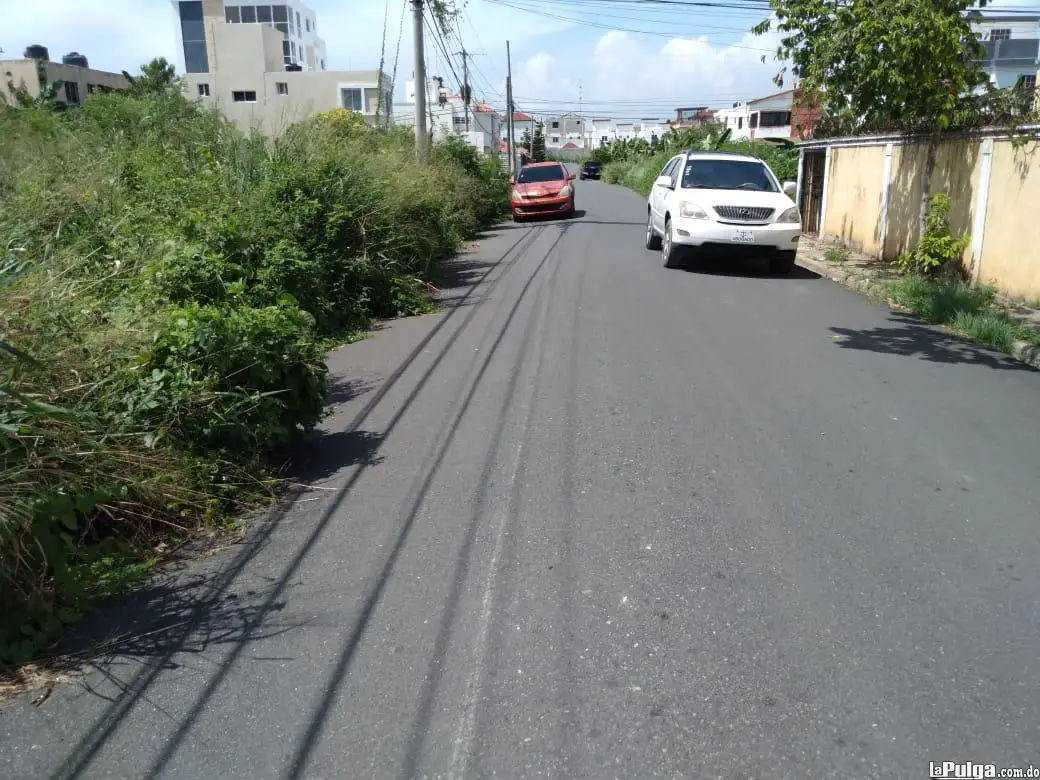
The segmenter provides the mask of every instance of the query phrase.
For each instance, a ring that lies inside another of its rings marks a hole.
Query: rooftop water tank
[[[72,52],[65,55],[62,59],[63,64],[68,65],[77,66],[85,68],[89,68],[87,57],[77,52]]]
[[[45,46],[39,45],[30,45],[25,49],[24,56],[26,59],[49,60],[49,51]]]

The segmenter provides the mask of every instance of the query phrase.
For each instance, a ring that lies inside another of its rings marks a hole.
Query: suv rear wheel
[[[661,239],[656,233],[653,228],[652,213],[648,208],[648,215],[646,229],[645,245],[647,250],[659,250],[661,247]]]

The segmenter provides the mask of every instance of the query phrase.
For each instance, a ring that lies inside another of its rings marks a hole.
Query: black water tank
[[[62,59],[63,64],[77,66],[85,68],[89,67],[88,61],[86,56],[78,53],[79,52],[72,52],[65,55]]]
[[[292,63],[294,64],[289,64],[285,66],[285,70],[289,72],[298,72],[302,71],[302,66],[298,64]]]
[[[49,60],[49,51],[45,46],[39,45],[30,45],[25,49],[24,56],[26,59]]]

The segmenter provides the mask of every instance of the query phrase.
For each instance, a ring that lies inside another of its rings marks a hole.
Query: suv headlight
[[[708,219],[708,214],[702,207],[694,203],[685,201],[681,201],[679,205],[679,212],[681,217],[697,219]]]
[[[798,209],[796,206],[792,206],[782,213],[777,220],[778,223],[800,223],[800,214]]]
[[[565,185],[560,191],[559,194],[560,197],[565,197],[571,194],[572,189],[571,185]]]

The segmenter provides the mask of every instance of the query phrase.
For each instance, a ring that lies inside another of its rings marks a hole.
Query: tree
[[[540,122],[536,124],[531,146],[531,156],[533,162],[542,162],[546,161],[546,151],[544,131],[544,124]]]
[[[782,36],[777,54],[779,60],[792,63],[793,74],[800,78],[804,102],[823,104],[825,120],[833,129],[874,131],[895,130],[929,133],[928,152],[922,178],[923,192],[920,210],[921,235],[924,229],[939,134],[953,125],[976,89],[987,81],[978,63],[983,50],[964,11],[978,3],[967,0],[771,0],[776,19],[765,20],[753,29],[758,35],[775,28]]]
[[[144,97],[163,94],[172,90],[178,86],[179,80],[176,74],[176,68],[163,57],[159,57],[141,66],[141,74],[135,78],[124,72],[124,75],[130,83],[129,93],[136,97]]]

